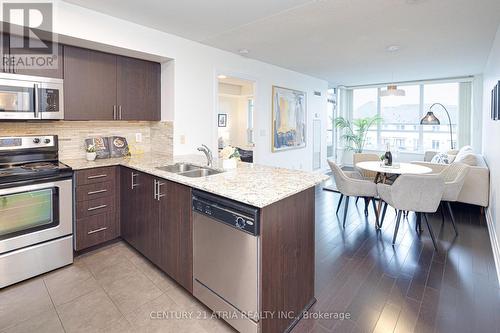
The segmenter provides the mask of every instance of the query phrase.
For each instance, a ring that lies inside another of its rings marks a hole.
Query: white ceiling
[[[64,0],[72,3],[235,53],[244,47],[250,51],[247,56],[324,79],[334,84],[350,85],[449,77],[481,73],[485,64],[500,21],[500,0],[273,0],[185,0],[181,1],[149,0]],[[385,50],[390,45],[399,45],[401,50],[391,53]]]

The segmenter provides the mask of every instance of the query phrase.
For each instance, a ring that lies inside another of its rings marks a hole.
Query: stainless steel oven
[[[30,76],[16,74],[2,73],[0,76],[0,120],[32,120],[55,119],[64,119],[63,98],[63,80],[61,79]]]
[[[46,181],[41,180],[29,185],[0,189],[0,288],[50,270],[72,263],[73,259],[72,248],[72,180],[67,178],[62,180]]]

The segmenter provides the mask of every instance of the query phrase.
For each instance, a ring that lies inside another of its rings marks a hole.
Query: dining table
[[[356,168],[367,171],[375,172],[376,174],[374,181],[376,183],[385,183],[389,180],[393,181],[399,176],[405,174],[425,174],[432,173],[432,169],[428,167],[420,165],[409,163],[394,163],[390,166],[386,166],[380,161],[363,161],[365,162],[360,162],[355,165]],[[382,206],[382,200],[379,200],[377,210],[377,220],[380,220],[380,214]],[[420,229],[420,221],[417,221],[418,225]],[[385,208],[384,210],[384,216],[385,214]]]
[[[431,173],[432,169],[428,167],[420,165],[409,163],[393,163],[393,165],[389,166],[384,165],[383,162],[377,161],[363,161],[365,162],[360,162],[355,165],[357,168],[368,171],[374,172],[377,174],[375,178],[376,183],[380,182],[384,182],[391,176],[397,176],[405,174],[424,174]]]

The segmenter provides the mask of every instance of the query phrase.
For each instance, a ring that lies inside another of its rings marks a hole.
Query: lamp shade
[[[386,90],[382,90],[380,93],[381,98],[382,97],[389,96],[405,96],[405,90],[401,89],[398,89],[396,85],[388,85]]]
[[[420,124],[423,125],[440,125],[440,122],[438,118],[434,115],[432,111],[430,111],[421,119]]]

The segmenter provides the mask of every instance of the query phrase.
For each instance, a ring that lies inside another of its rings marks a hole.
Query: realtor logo
[[[39,2],[31,3],[2,1],[3,18],[2,55],[4,68],[9,68],[9,71],[15,72],[15,69],[57,69],[57,45],[53,32],[53,4],[50,2]]]

